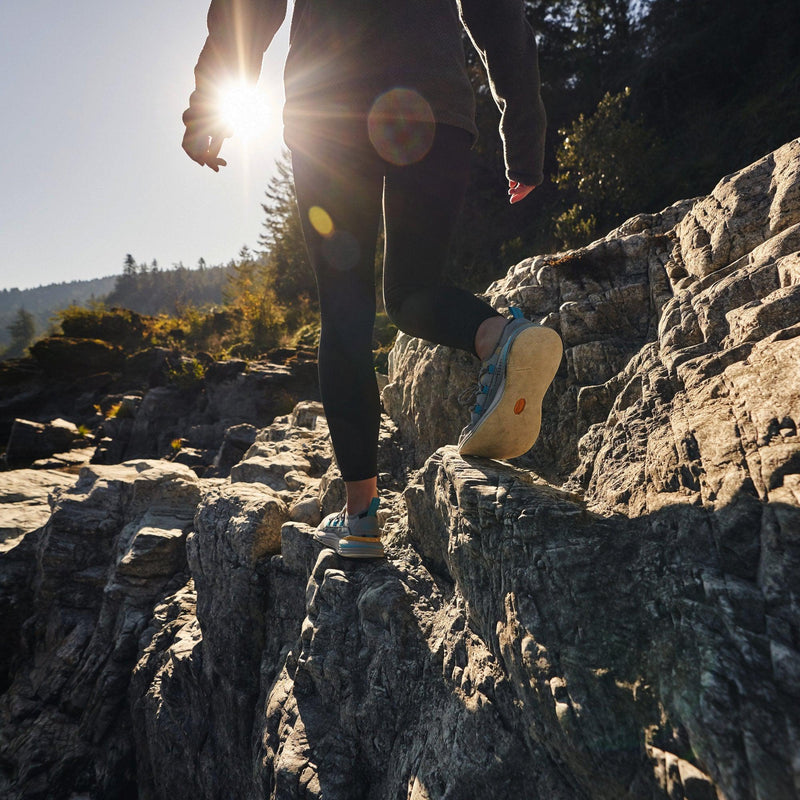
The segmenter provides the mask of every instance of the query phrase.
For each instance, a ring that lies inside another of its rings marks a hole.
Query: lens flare
[[[331,236],[334,231],[334,224],[329,214],[322,208],[318,206],[312,206],[308,212],[309,221],[318,234],[326,238]]]
[[[435,131],[435,121],[432,109],[426,100],[416,91],[404,88],[395,88],[379,96],[371,108],[368,118],[368,128],[370,140],[378,153],[384,160],[399,166],[409,165],[422,159],[428,152],[433,142]]]
[[[272,114],[266,96],[253,85],[245,83],[235,83],[221,89],[219,93],[219,115],[224,124],[232,130],[235,136],[248,140],[255,138],[265,133],[270,125]]]

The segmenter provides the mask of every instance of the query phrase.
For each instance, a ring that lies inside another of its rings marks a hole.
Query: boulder
[[[75,424],[63,419],[55,419],[48,423],[39,423],[23,419],[16,419],[13,423],[5,454],[5,461],[10,466],[29,465],[36,460],[72,449],[85,440]]]
[[[257,430],[255,426],[245,423],[239,425],[231,426],[226,429],[221,445],[207,474],[210,477],[225,477],[229,475],[232,467],[241,460],[245,453],[255,441]]]
[[[73,379],[78,377],[119,371],[124,361],[122,348],[97,339],[72,338],[63,336],[52,336],[37,341],[29,348],[31,355],[49,377],[59,379]]]

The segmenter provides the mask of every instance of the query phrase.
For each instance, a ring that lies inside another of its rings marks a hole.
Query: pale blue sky
[[[288,44],[287,22],[267,55],[260,84],[275,108],[273,127],[248,147],[233,138],[223,152],[230,165],[217,174],[192,162],[180,148],[183,126],[180,119],[193,85],[193,68],[205,38],[208,0],[141,0],[135,3],[93,0],[4,0],[0,5],[0,114],[4,155],[0,163],[0,288],[25,288],[49,283],[119,274],[125,254],[131,252],[138,262],[156,260],[165,268],[179,261],[194,267],[201,256],[211,265],[234,258],[242,245],[256,246],[263,214],[259,205],[281,149],[280,103],[283,62]]]

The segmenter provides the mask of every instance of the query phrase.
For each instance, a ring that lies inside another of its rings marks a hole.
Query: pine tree
[[[316,281],[308,260],[297,203],[291,167],[287,153],[276,164],[276,173],[270,181],[266,192],[267,202],[261,205],[266,215],[259,241],[262,250],[260,258],[263,264],[263,279],[269,283],[278,302],[286,308],[292,326],[306,322],[316,315],[317,301]]]
[[[23,308],[20,308],[12,321],[7,327],[11,340],[5,355],[8,357],[17,357],[22,356],[27,348],[31,343],[34,337],[36,330],[35,320],[32,314]]]

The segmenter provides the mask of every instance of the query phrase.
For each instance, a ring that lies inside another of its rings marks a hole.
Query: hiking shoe
[[[500,459],[514,458],[527,452],[533,445],[538,437],[541,425],[541,409],[543,398],[556,373],[561,360],[563,348],[559,335],[552,329],[537,325],[525,319],[519,309],[512,307],[512,318],[504,329],[494,353],[483,364],[470,423],[463,429],[459,438],[458,451],[461,455],[469,455]]]
[[[315,540],[333,549],[341,556],[351,558],[380,558],[384,556],[384,550],[380,538],[381,532],[377,517],[377,510],[380,502],[378,497],[372,499],[367,510],[357,515],[347,514],[346,506],[339,512],[326,516],[313,534]]]

